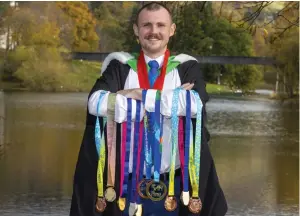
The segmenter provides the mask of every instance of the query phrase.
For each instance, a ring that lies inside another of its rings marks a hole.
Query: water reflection
[[[249,101],[213,99],[207,105],[209,124],[208,126],[212,136],[210,145],[213,156],[214,156],[219,178],[229,203],[229,210],[228,215],[297,215],[299,199],[298,194],[299,189],[298,138],[299,129],[298,125],[299,111],[288,108],[283,109],[276,102],[262,101]],[[47,94],[16,93],[5,95],[5,116],[4,127],[5,135],[3,140],[5,153],[0,160],[0,216],[41,214],[46,215],[67,215],[69,209],[73,175],[85,122],[85,106],[87,94]]]

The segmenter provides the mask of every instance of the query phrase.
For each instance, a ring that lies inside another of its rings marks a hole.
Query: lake
[[[1,93],[0,98],[0,216],[28,216],[34,215],[57,216],[68,215],[69,211],[72,192],[72,179],[85,124],[87,93]],[[299,106],[291,105],[282,106],[279,102],[265,99],[252,100],[212,98],[207,104],[208,122],[208,128],[211,134],[210,146],[221,185],[227,198],[229,210],[227,215],[263,215],[268,216],[291,215],[298,215],[299,199]]]

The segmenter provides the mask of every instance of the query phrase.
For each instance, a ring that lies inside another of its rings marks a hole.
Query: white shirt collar
[[[154,60],[156,60],[158,62],[159,66],[159,68],[161,68],[163,63],[164,57],[164,55],[161,56],[157,58],[153,59],[152,59],[146,55],[144,53],[145,60],[147,65],[149,62],[149,61]]]

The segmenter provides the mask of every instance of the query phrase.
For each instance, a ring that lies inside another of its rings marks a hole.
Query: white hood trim
[[[129,61],[128,60],[135,58],[130,53],[121,51],[122,52],[114,52],[109,54],[105,59],[102,65],[101,72],[101,76],[103,73],[107,68],[110,62],[111,61],[115,59],[124,64],[125,64]]]
[[[194,60],[198,62],[197,59],[189,55],[185,54],[180,54],[176,56],[173,60],[175,61],[179,61],[181,63],[188,62],[186,61]]]

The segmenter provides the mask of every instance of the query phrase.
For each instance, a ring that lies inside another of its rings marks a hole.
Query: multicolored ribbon
[[[99,108],[104,96],[107,92],[105,91],[101,91],[101,93],[100,93],[97,105],[97,112],[95,130],[95,140],[96,148],[98,156],[99,160],[98,158],[97,177],[97,181],[98,197],[103,197],[103,175],[105,163],[106,154],[105,153],[105,144],[104,131],[104,127],[106,122],[106,118],[103,117],[103,124],[102,137],[101,134],[101,127],[99,117],[99,112],[100,114]]]
[[[197,108],[196,128],[195,141],[195,148],[192,143],[190,146],[190,150],[189,155],[190,153],[189,162],[189,170],[192,187],[192,197],[199,197],[199,187],[200,171],[201,151],[201,131],[202,103],[199,96],[197,92],[192,90],[192,92],[196,98]]]
[[[174,192],[175,185],[174,184],[175,172],[175,168],[176,156],[178,145],[178,118],[177,114],[178,110],[178,104],[180,88],[176,88],[173,93],[172,104],[171,118],[172,130],[171,139],[172,137],[172,147],[171,162],[171,166],[169,174],[169,185],[168,196],[174,196],[175,193]]]

